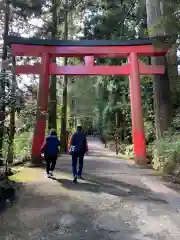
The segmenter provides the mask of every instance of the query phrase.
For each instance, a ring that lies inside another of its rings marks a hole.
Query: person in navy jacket
[[[77,178],[83,179],[82,174],[84,160],[84,156],[87,151],[88,153],[88,146],[86,136],[83,132],[82,130],[82,126],[78,126],[76,132],[71,136],[69,144],[70,153],[72,156],[72,166],[73,178],[74,176],[73,182],[77,183]],[[77,165],[79,159],[79,169],[77,173]]]
[[[53,172],[55,168],[58,155],[60,151],[59,150],[59,146],[61,146],[61,143],[57,136],[57,134],[55,130],[52,130],[48,136],[46,138],[41,148],[41,153],[44,153],[45,163],[46,161],[46,167],[47,177],[51,177],[53,176]]]

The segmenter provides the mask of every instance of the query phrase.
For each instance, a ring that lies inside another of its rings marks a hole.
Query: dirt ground
[[[43,168],[24,168],[17,174],[13,176],[13,179],[22,183],[19,194],[20,196],[15,203],[0,215],[0,240],[103,240],[180,240],[180,194],[169,188],[149,169],[142,169],[137,167],[132,161],[122,160],[117,157],[114,153],[108,150],[97,140],[89,140],[90,154],[85,157],[84,176],[86,180],[81,180],[77,185],[72,183],[71,166],[71,161],[70,156],[62,156],[58,161],[54,180],[46,178],[45,172]]]

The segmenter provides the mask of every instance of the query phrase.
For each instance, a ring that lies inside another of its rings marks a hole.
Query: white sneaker
[[[51,175],[49,174],[47,174],[47,178],[51,178]]]
[[[53,176],[53,171],[49,171],[49,175]]]

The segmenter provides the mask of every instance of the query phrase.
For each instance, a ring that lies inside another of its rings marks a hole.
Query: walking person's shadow
[[[81,191],[96,192],[94,193],[100,192],[100,185],[98,185],[94,183],[86,182],[86,179],[80,181],[82,182],[74,183],[73,184],[72,180],[63,178],[59,179],[55,178],[52,179],[55,180],[58,182],[64,187],[71,190],[76,191]]]
[[[95,193],[107,193],[107,194],[128,199],[133,199],[139,201],[147,201],[167,204],[167,202],[163,199],[159,195],[154,193],[150,190],[148,190],[140,186],[135,185],[126,183],[121,181],[118,181],[111,179],[103,177],[87,175],[86,179],[82,180],[77,183],[73,183],[72,180],[63,178],[54,178],[57,182],[61,184],[64,188],[74,191],[90,192]]]

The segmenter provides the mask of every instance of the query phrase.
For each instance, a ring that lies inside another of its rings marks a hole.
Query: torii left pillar
[[[40,77],[38,94],[37,99],[37,107],[36,120],[35,124],[33,140],[32,145],[32,164],[37,164],[41,163],[41,155],[40,150],[45,138],[46,119],[48,107],[48,103],[49,85],[49,71],[50,61],[50,57],[48,53],[44,52],[42,55],[41,60],[41,72]]]

